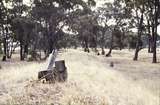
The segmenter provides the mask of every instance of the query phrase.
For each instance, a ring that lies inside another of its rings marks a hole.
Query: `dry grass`
[[[37,73],[39,70],[43,70],[46,64],[44,63],[32,63],[25,65],[26,63],[19,65],[15,67],[11,66],[7,68],[7,67],[0,70],[0,104],[12,105],[17,104],[22,105],[20,104],[29,105],[27,104],[36,105],[52,105],[56,104],[65,105],[159,105],[160,98],[158,93],[155,93],[155,91],[151,91],[155,82],[155,86],[160,85],[159,80],[160,77],[157,76],[157,79],[147,78],[146,81],[150,81],[152,84],[152,86],[146,84],[144,79],[143,72],[147,63],[147,67],[153,68],[151,71],[155,71],[153,69],[157,69],[160,67],[157,65],[151,65],[150,63],[142,62],[134,62],[126,57],[132,56],[132,52],[123,51],[122,53],[114,52],[112,58],[105,58],[101,56],[96,56],[94,53],[90,54],[75,50],[68,50],[59,54],[58,59],[65,59],[68,70],[68,81],[65,83],[47,84],[43,84],[39,82],[35,82],[37,79]],[[113,60],[116,64],[114,68],[109,68],[109,62]],[[134,68],[136,73],[137,74],[132,75]],[[149,76],[150,70],[149,72],[146,70]],[[160,88],[157,87],[157,92]]]

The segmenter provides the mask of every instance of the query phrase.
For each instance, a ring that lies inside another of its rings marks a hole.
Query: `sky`
[[[95,0],[97,4],[98,8],[99,6],[103,6],[101,5],[105,2],[113,2],[113,0]]]

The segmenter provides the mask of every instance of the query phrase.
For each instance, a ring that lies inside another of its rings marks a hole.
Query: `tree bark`
[[[102,50],[101,54],[104,55],[105,55],[104,44],[105,46],[105,28],[103,28],[102,33],[102,41],[101,50]]]
[[[153,53],[151,52],[152,50],[152,37],[149,33],[148,36],[148,53]]]
[[[2,61],[6,61],[7,59],[7,46],[6,43],[7,45],[6,39],[5,30],[2,24],[2,28],[3,40],[3,56]]]
[[[23,61],[24,61],[24,46],[22,42],[20,40],[20,60]]]
[[[83,47],[85,47],[84,50],[84,51],[89,53],[90,52],[89,49],[88,42],[88,38],[85,38],[84,41],[85,46]]]
[[[122,29],[122,35],[120,35],[120,44],[119,47],[121,51],[124,47],[123,42],[125,35],[125,31],[126,30]]]
[[[152,45],[152,40],[151,32],[150,28],[151,30],[150,26],[151,28],[150,21],[151,20],[147,19],[147,22],[148,26],[147,24],[148,36],[148,53],[151,53]]]
[[[135,55],[133,59],[135,61],[139,60],[138,59],[138,54],[140,50],[141,37],[143,28],[143,14],[144,10],[142,10],[141,17],[138,30],[138,35],[137,39],[138,37],[136,47]],[[144,7],[143,6],[143,8],[144,8]]]
[[[106,57],[112,56],[111,55],[113,47],[114,35],[112,31],[112,33],[111,40],[109,52],[106,54]],[[115,27],[114,30],[115,32]]]
[[[24,52],[25,58],[27,58],[28,52],[28,45],[27,43],[24,47]]]
[[[6,38],[3,38],[3,54],[4,52],[3,56],[2,61],[6,61],[7,59],[7,53],[6,42]]]
[[[158,21],[159,11],[160,7],[159,4],[159,0],[155,0],[155,16],[154,23],[155,21],[154,28],[153,41],[153,61],[151,62],[156,63],[157,63],[157,54],[156,50],[157,46],[156,44],[157,38],[157,31]]]
[[[103,45],[101,49],[102,51],[102,53],[100,54],[105,55],[105,51]]]

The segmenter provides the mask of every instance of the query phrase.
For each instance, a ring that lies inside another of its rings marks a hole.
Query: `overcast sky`
[[[108,2],[113,2],[113,0],[94,0],[97,2],[97,6],[101,6],[103,3]]]

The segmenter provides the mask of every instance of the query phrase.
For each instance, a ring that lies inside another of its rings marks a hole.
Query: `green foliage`
[[[143,31],[144,34],[146,27],[147,26],[145,22],[142,22],[142,26],[139,28],[141,14],[145,14],[144,21],[147,19],[151,25],[155,26],[154,20],[155,16],[155,10],[154,5],[155,1],[151,2],[150,0],[114,0],[113,3],[105,2],[104,3],[103,7],[95,9],[93,12],[92,7],[96,6],[96,2],[93,0],[86,0],[88,1],[80,0],[33,0],[33,4],[30,6],[25,5],[22,0],[0,0],[0,29],[1,39],[11,40],[19,42],[22,46],[20,47],[27,47],[33,51],[39,50],[43,50],[49,54],[54,48],[76,47],[80,45],[87,47],[92,47],[94,48],[99,47],[103,47],[112,45],[116,47],[120,47],[124,48],[129,44],[131,48],[135,48],[137,39],[135,35],[127,35],[131,28],[136,28]],[[8,4],[12,7],[7,7]],[[9,34],[11,36],[5,36]],[[22,49],[25,50],[25,48]]]

